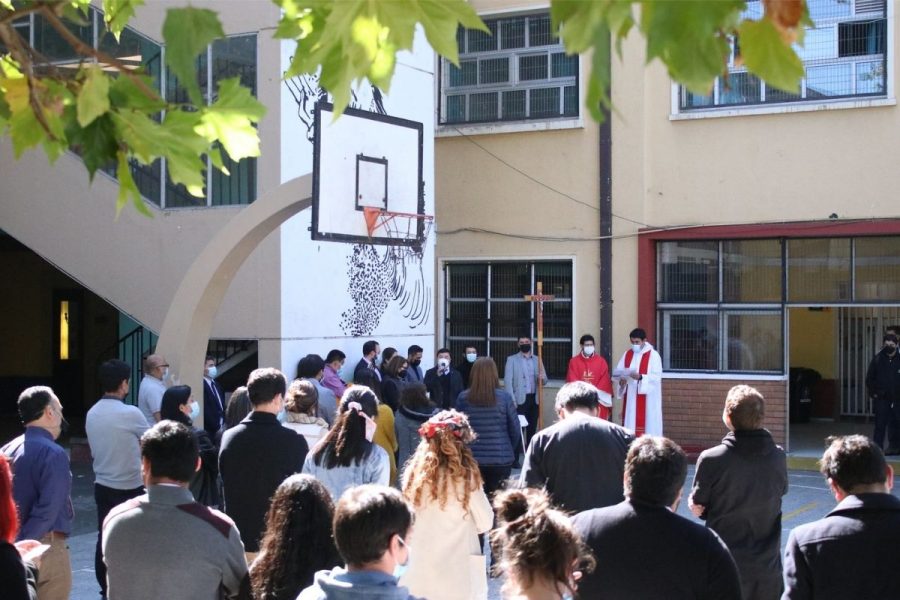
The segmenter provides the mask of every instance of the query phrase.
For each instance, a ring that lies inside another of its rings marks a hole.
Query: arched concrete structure
[[[202,405],[202,367],[214,318],[228,288],[240,267],[260,242],[291,217],[311,206],[312,175],[305,175],[283,184],[263,195],[229,221],[210,241],[188,269],[172,300],[161,329],[157,350],[169,363],[173,379],[192,388],[196,400]],[[195,425],[202,427],[202,412]]]

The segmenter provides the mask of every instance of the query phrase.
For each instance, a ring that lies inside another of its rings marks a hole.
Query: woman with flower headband
[[[431,600],[484,599],[487,594],[486,564],[477,535],[490,529],[493,519],[493,512],[483,488],[478,465],[469,447],[475,436],[466,416],[454,410],[439,412],[420,427],[422,439],[406,466],[403,476],[402,491],[416,510],[415,539],[422,540],[429,550],[412,556],[408,570],[399,582],[409,588],[411,594]]]
[[[322,440],[308,453],[301,472],[312,475],[324,484],[336,502],[347,488],[369,483],[387,485],[389,481],[390,465],[388,456],[384,449],[372,442],[376,427],[377,399],[373,391],[367,387],[355,385],[347,389],[341,399],[334,425]]]

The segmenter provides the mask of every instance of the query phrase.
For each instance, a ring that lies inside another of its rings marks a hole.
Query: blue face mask
[[[276,417],[279,422],[283,424],[284,423],[285,423],[287,419],[286,414],[287,412],[284,406],[282,406],[281,410],[278,412]]]
[[[400,579],[407,572],[410,559],[410,548],[406,544],[403,539],[398,536],[398,540],[401,545],[407,548],[407,558],[405,563],[401,564],[399,563],[395,565],[393,572],[393,576],[398,579]]]
[[[191,411],[189,417],[193,422],[199,417],[200,413],[200,409],[199,405],[196,401],[192,401],[190,404]]]

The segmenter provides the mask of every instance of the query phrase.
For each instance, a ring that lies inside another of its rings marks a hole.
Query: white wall
[[[402,260],[390,255],[387,247],[311,240],[311,210],[305,210],[281,226],[281,368],[289,377],[295,375],[297,360],[310,352],[324,357],[331,348],[339,348],[347,354],[347,371],[361,358],[362,343],[369,339],[379,340],[381,347],[394,346],[404,355],[409,344],[416,343],[425,349],[424,367],[433,363],[435,306],[434,301],[434,232],[429,236],[421,257],[408,257]],[[413,52],[400,54],[389,94],[385,94],[383,105],[388,115],[424,123],[423,170],[426,214],[434,214],[434,53],[419,30]],[[298,88],[283,83],[281,97],[281,181],[284,182],[313,171],[311,131],[303,120],[312,117],[315,98],[307,98],[306,106],[302,108],[294,98],[303,94]],[[358,86],[359,109],[372,109],[371,85]],[[294,48],[292,42],[282,44],[282,69],[287,70]]]

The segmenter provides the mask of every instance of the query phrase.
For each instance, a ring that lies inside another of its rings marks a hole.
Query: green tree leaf
[[[184,8],[169,9],[163,26],[163,35],[166,45],[166,63],[172,70],[187,91],[192,103],[198,106],[205,104],[196,77],[195,59],[201,52],[205,52],[208,45],[215,40],[226,36],[216,13],[210,9]]]
[[[109,80],[100,67],[93,65],[85,68],[85,78],[78,96],[77,107],[77,117],[80,127],[86,127],[97,118],[107,113],[110,109],[109,92]]]
[[[122,31],[130,20],[135,15],[136,8],[144,4],[144,0],[103,0],[103,13],[104,21],[108,29],[114,36],[117,42]]]
[[[117,177],[119,181],[119,190],[116,207],[116,219],[131,197],[133,206],[142,214],[149,217],[154,216],[144,202],[134,181],[131,172],[128,156],[124,151],[120,151],[117,155]]]
[[[232,159],[236,161],[252,156],[260,156],[258,132],[252,125],[261,119],[265,113],[265,107],[251,95],[250,90],[241,86],[239,77],[220,81],[217,101],[201,111],[200,123],[195,132],[211,143],[218,140]]]
[[[119,146],[119,141],[114,123],[110,114],[105,114],[84,127],[77,126],[77,122],[74,118],[69,121],[70,126],[67,130],[67,136],[74,150],[79,153],[92,180],[97,170],[115,163]]]
[[[767,17],[757,21],[746,20],[739,27],[739,34],[741,42],[741,54],[748,70],[762,79],[768,84],[792,93],[799,93],[800,82],[805,72],[802,62],[790,45],[784,39],[773,23]]]

